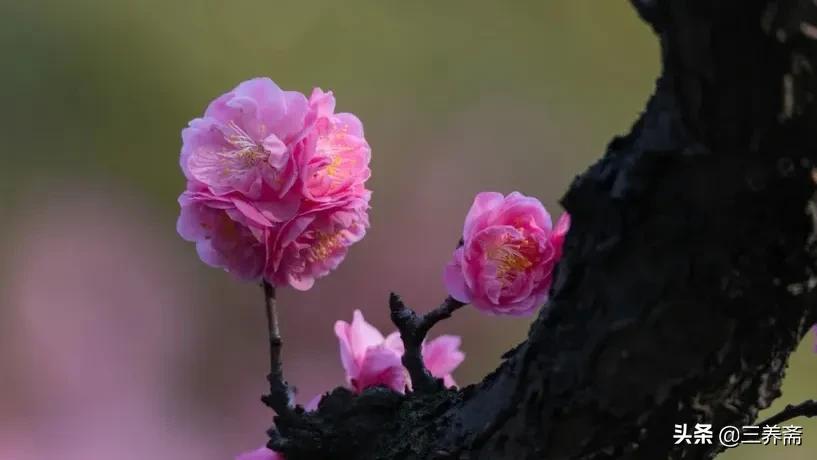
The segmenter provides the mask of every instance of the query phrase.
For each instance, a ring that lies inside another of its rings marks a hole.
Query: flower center
[[[231,132],[227,134],[225,138],[229,144],[235,147],[234,155],[240,160],[245,168],[250,168],[255,166],[261,162],[266,160],[269,155],[262,146],[257,143],[251,136],[233,121],[230,121],[227,125]]]
[[[266,159],[268,155],[260,146],[255,148],[250,148],[239,150],[236,155],[243,163],[244,167],[250,168],[255,166]]]
[[[312,246],[308,249],[307,260],[312,263],[324,260],[334,253],[337,249],[341,247],[343,242],[342,230],[331,234],[329,234],[322,232],[317,232],[315,240]]]
[[[328,176],[332,178],[337,178],[338,174],[339,176],[340,169],[343,164],[343,158],[338,154],[334,154],[331,158],[331,162],[325,167],[325,171]]]
[[[528,239],[518,240],[513,240],[506,235],[499,244],[488,251],[488,258],[497,263],[497,278],[505,285],[512,283],[518,275],[533,266],[537,256],[536,251],[536,245]]]
[[[313,174],[314,179],[328,178],[330,187],[338,186],[346,179],[350,176],[353,160],[349,158],[349,154],[355,152],[355,147],[351,145],[347,136],[348,126],[344,125],[337,127],[332,131],[318,138],[316,149],[320,156],[328,159],[329,163],[325,165]]]

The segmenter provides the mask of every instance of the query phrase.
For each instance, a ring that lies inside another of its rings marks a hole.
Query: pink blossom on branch
[[[372,386],[384,386],[401,393],[411,386],[410,377],[401,362],[404,346],[397,331],[384,338],[380,331],[365,320],[360,310],[354,310],[352,324],[341,321],[335,323],[335,333],[339,340],[341,360],[347,375],[347,382],[357,394]],[[446,387],[455,387],[456,383],[451,374],[462,362],[465,356],[459,348],[461,340],[458,336],[444,335],[423,344],[422,354],[425,365],[433,376],[443,379]],[[284,456],[265,447],[240,455],[234,460],[284,460]],[[308,413],[317,410],[323,395],[316,395],[303,407]]]
[[[352,324],[342,321],[335,322],[335,332],[339,342],[341,359],[349,385],[358,393],[369,387],[381,385],[402,393],[407,388],[411,389],[411,382],[408,373],[402,364],[401,359],[404,352],[404,346],[397,331],[385,337],[373,326],[366,321],[359,309],[354,311]],[[461,341],[459,337],[444,335],[423,344],[422,354],[425,365],[433,376],[442,379],[448,388],[457,385],[451,374],[464,359],[464,354],[459,348]]]
[[[257,280],[263,277],[276,286],[291,286],[300,290],[310,289],[316,280],[337,268],[351,245],[362,239],[369,225],[367,212],[371,192],[364,187],[369,175],[370,148],[364,137],[362,124],[353,114],[334,112],[335,101],[332,93],[316,89],[308,100],[302,93],[282,90],[269,78],[256,78],[242,83],[210,104],[202,117],[193,120],[182,132],[183,143],[180,162],[187,181],[187,189],[179,199],[182,209],[176,228],[184,239],[195,242],[200,258],[209,265],[222,268],[243,279]]]
[[[514,192],[506,196],[493,192],[484,192],[477,195],[466,217],[463,233],[463,245],[456,250],[444,273],[444,281],[450,295],[457,300],[466,303],[472,303],[476,308],[492,314],[527,315],[546,302],[552,281],[553,269],[561,256],[564,239],[570,224],[569,215],[564,213],[554,229],[549,214],[537,199]]]
[[[401,362],[401,355],[395,350],[388,346],[383,335],[373,326],[364,320],[361,310],[354,310],[352,322],[338,321],[334,324],[335,333],[339,341],[341,361],[345,371],[348,383],[355,392],[360,392],[369,387],[381,385],[402,393],[405,389],[408,382],[408,376]]]

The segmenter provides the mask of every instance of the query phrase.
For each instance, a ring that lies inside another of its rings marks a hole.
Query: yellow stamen
[[[332,156],[330,164],[325,167],[326,174],[333,178],[337,177],[341,167],[343,163],[343,158],[338,154]]]
[[[527,239],[520,241],[510,241],[506,236],[500,244],[488,251],[488,257],[492,260],[497,263],[497,276],[503,284],[509,284],[515,279],[517,275],[533,266],[536,255],[534,243]]]
[[[255,166],[263,160],[264,160],[265,156],[264,152],[257,148],[246,148],[237,152],[238,158],[242,160],[246,168]]]
[[[308,251],[307,260],[312,263],[324,260],[330,256],[342,245],[343,239],[342,231],[339,231],[332,234],[328,234],[318,231],[315,243]]]

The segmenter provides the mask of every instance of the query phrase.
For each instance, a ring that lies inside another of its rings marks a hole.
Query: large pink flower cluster
[[[527,315],[546,302],[552,281],[554,267],[561,257],[564,240],[571,224],[568,213],[563,214],[553,229],[550,215],[537,199],[515,192],[506,196],[493,192],[484,192],[477,195],[466,217],[463,232],[463,245],[456,250],[444,273],[444,280],[449,294],[458,301],[472,304],[480,310],[494,314],[517,315]]]
[[[269,78],[257,78],[245,82],[211,102],[202,117],[192,120],[182,132],[181,168],[187,180],[187,187],[180,197],[181,213],[176,227],[183,238],[195,243],[200,258],[209,265],[222,268],[244,279],[253,280],[264,278],[276,286],[291,286],[300,290],[310,289],[316,280],[336,268],[344,258],[350,246],[363,238],[369,225],[368,213],[371,192],[364,187],[369,175],[370,148],[365,139],[361,122],[351,113],[334,113],[335,100],[332,93],[316,88],[309,99],[299,92],[282,90]]]

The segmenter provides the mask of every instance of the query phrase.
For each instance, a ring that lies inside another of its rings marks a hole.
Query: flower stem
[[[278,322],[276,288],[265,279],[262,284],[265,300],[265,306],[269,344],[270,372],[267,378],[270,385],[270,393],[262,398],[263,402],[279,415],[289,413],[292,408],[292,401],[290,389],[283,376],[281,356],[282,341]]]

